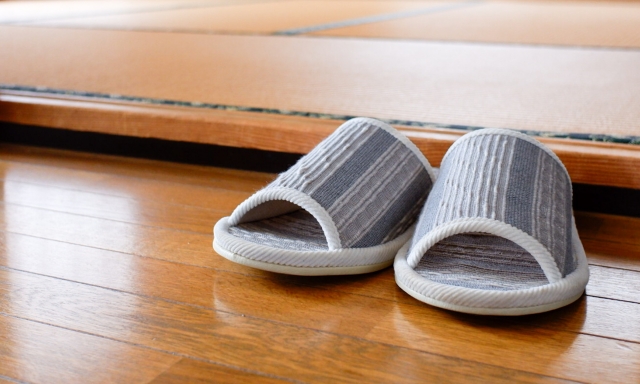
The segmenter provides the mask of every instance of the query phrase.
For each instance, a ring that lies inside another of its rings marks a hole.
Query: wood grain
[[[162,107],[145,105],[114,103],[74,98],[52,98],[19,92],[19,96],[12,92],[0,91],[0,120],[13,122],[21,124],[140,137],[146,137],[238,147],[259,149],[293,153],[306,153],[339,126],[340,121],[314,119],[259,113],[171,107]],[[177,130],[176,125],[184,129]]]
[[[387,319],[383,319],[378,327],[368,335],[369,339],[384,342],[391,340],[397,340],[405,346],[419,350],[437,350],[443,354],[452,353],[458,343],[465,342],[465,348],[457,348],[455,353],[462,358],[483,361],[500,361],[502,365],[509,367],[521,367],[531,371],[542,371],[552,374],[562,375],[580,381],[608,381],[625,382],[637,380],[637,365],[627,358],[638,352],[638,343],[621,344],[618,340],[604,339],[591,340],[591,336],[576,333],[573,338],[557,330],[543,330],[534,325],[530,326],[524,322],[518,322],[508,325],[494,319],[463,316],[447,312],[442,315],[448,320],[436,323],[433,318],[422,316],[420,309],[413,306],[403,306],[396,309]],[[603,355],[603,349],[612,352],[610,363],[623,371],[619,376],[615,375],[600,376],[606,368],[593,361],[585,364],[578,361],[586,356]],[[579,311],[580,307],[573,306],[562,311]],[[466,327],[474,330],[468,334],[463,331]],[[573,312],[572,316],[580,316],[581,312]],[[528,357],[522,355],[524,350],[528,350]],[[613,317],[609,317],[607,323],[611,324]],[[626,351],[617,356],[613,355],[620,353],[622,348]],[[578,368],[579,372],[573,370]]]
[[[185,220],[193,222],[205,233],[209,234],[215,217],[229,213],[253,191],[268,183],[275,175],[237,171],[230,172],[214,168],[200,167],[99,155],[88,155],[66,151],[39,149],[34,152],[19,146],[0,146],[0,153],[5,160],[0,160],[0,176],[3,180],[35,184],[38,190],[53,196],[62,194],[62,201],[68,202],[59,209],[66,212],[89,215],[93,212],[105,212],[104,208],[84,209],[71,201],[80,195],[91,201],[103,195],[108,202],[110,196],[126,198],[119,201],[124,210],[112,209],[104,216],[124,219],[129,218],[129,222],[174,227],[182,227]],[[638,219],[592,213],[576,212],[576,218],[580,235],[589,253],[590,261],[599,265],[638,270],[638,257],[640,250],[634,240],[640,237]],[[160,207],[158,203],[186,205],[183,217],[172,219],[170,212],[175,212],[176,207]],[[211,216],[202,215],[190,207],[204,207],[203,213],[213,209],[218,213]],[[28,204],[38,206],[52,206],[46,199],[37,199]],[[132,206],[136,213],[144,212],[157,219],[153,221],[130,212]],[[185,212],[194,212],[195,216],[190,218]],[[12,197],[10,191],[5,191],[6,197]],[[47,186],[53,187],[52,191],[45,191]],[[87,196],[80,192],[91,192]],[[154,207],[159,209],[154,211],[149,208]],[[215,209],[220,207],[224,212]],[[145,196],[153,196],[152,200]]]
[[[212,235],[178,231],[157,227],[152,227],[96,218],[9,204],[3,204],[0,208],[0,229],[10,232],[113,251],[166,260],[186,264],[216,268],[223,260],[211,249]],[[237,266],[223,261],[224,268],[236,270]],[[211,217],[211,223],[215,223],[222,215]],[[616,266],[614,261],[610,266]]]
[[[317,278],[313,279],[281,276],[241,267],[231,272],[225,271],[226,260],[218,257],[219,264],[216,270],[167,262],[18,235],[4,233],[6,245],[0,248],[0,265],[15,269],[111,289],[239,314],[359,337],[364,337],[391,308],[404,305],[423,306],[396,287],[391,269],[374,275],[334,278]],[[615,301],[637,297],[640,273],[592,266],[592,279],[587,289],[587,294],[615,300],[591,299],[582,309],[571,311],[556,311],[550,316],[538,315],[537,327],[564,330],[640,342],[640,327],[633,319],[640,314],[640,305]],[[600,313],[613,313],[626,327],[608,327]],[[424,316],[442,316],[441,311],[426,307]],[[363,317],[357,324],[349,321],[355,311]],[[587,316],[575,316],[576,312],[586,312]],[[434,322],[445,321],[435,317]],[[626,289],[619,289],[622,282]]]
[[[243,171],[221,168],[191,165],[151,160],[133,159],[118,156],[96,155],[89,153],[0,144],[0,161],[14,161],[30,164],[35,164],[47,166],[55,163],[56,171],[51,167],[46,168],[51,172],[49,177],[38,175],[38,180],[46,181],[52,179],[59,180],[64,185],[72,182],[67,169],[86,171],[83,175],[89,179],[83,185],[81,178],[75,178],[73,182],[81,183],[82,188],[90,188],[95,183],[103,181],[107,183],[111,182],[110,175],[126,176],[131,183],[135,183],[137,179],[148,182],[145,187],[153,195],[158,193],[163,188],[172,188],[172,183],[189,184],[210,188],[218,188],[240,192],[252,192],[263,187],[274,179],[276,175],[257,172]],[[126,191],[125,196],[129,196],[140,190],[127,191],[125,183],[121,183],[114,189]],[[12,176],[31,171],[21,167],[21,171],[10,172]],[[101,192],[104,188],[100,186],[96,191]]]
[[[549,313],[519,318],[485,318],[452,313],[421,304],[396,287],[391,269],[362,276],[307,278],[271,274],[232,263],[212,252],[210,233],[192,232],[225,213],[213,203],[205,202],[202,216],[192,209],[179,210],[179,196],[201,193],[224,198],[226,191],[242,199],[250,194],[252,174],[258,179],[274,176],[141,160],[12,146],[0,147],[0,181],[3,202],[0,206],[0,313],[65,328],[67,332],[95,335],[123,345],[143,347],[185,359],[162,374],[156,380],[202,379],[215,372],[230,380],[241,377],[311,381],[524,381],[638,381],[640,370],[635,362],[640,356],[639,294],[640,264],[637,256],[619,259],[615,249],[606,249],[606,243],[634,246],[634,219],[578,212],[578,226],[584,241],[603,245],[604,266],[594,265],[586,296],[573,305]],[[155,196],[165,186],[173,192]]]
[[[610,266],[618,268],[640,271],[640,265],[638,265],[638,257],[640,254],[640,245],[636,244],[632,245],[621,243],[596,240],[585,238],[583,241],[584,248],[589,250],[589,260],[591,264],[606,266]]]
[[[263,373],[306,381],[340,380],[344,382],[367,381],[378,382],[403,381],[444,380],[454,374],[463,381],[484,379],[502,381],[541,381],[545,379],[539,375],[451,358],[323,332],[256,319],[246,316],[234,315],[110,291],[94,287],[16,272],[0,270],[0,311],[7,311],[16,316],[26,316],[34,320],[46,319],[50,323],[84,332],[95,333],[107,338],[145,345],[155,349],[168,350],[184,355],[250,370],[259,365]],[[636,353],[625,349],[622,354],[629,357]],[[620,357],[621,351],[610,351]],[[28,303],[39,303],[35,307]]]
[[[640,304],[640,275],[638,271],[633,271],[614,268],[610,268],[590,266],[590,284],[587,289],[588,294],[594,296],[612,298],[623,300]]]
[[[0,206],[1,226],[7,231],[98,248],[150,257],[157,257],[159,250],[166,250],[162,254],[170,257],[172,261],[189,264],[209,266],[214,263],[213,258],[217,257],[211,246],[213,236],[188,232],[173,231],[163,228],[139,226],[132,224],[89,217],[42,210],[28,207],[11,205]],[[222,216],[211,216],[212,224]]]
[[[198,306],[211,306],[214,301],[214,278],[229,269],[235,272],[230,278],[236,282],[245,275],[257,275],[270,276],[240,266],[236,269],[234,264],[225,262],[216,254],[214,260],[219,270],[187,265],[182,265],[162,260],[137,256],[95,248],[3,232],[3,241],[0,245],[0,264],[14,269],[136,294],[143,296],[155,297]]]
[[[596,240],[621,243],[630,245],[637,244],[640,237],[640,218],[634,217],[610,215],[598,213],[576,212],[576,223],[581,227],[580,235]]]
[[[196,185],[192,182],[182,182],[179,177],[175,177],[175,182],[170,182],[123,175],[111,174],[73,169],[66,169],[48,166],[45,162],[38,164],[26,164],[0,160],[0,178],[8,182],[22,183],[45,188],[45,187],[67,191],[109,196],[127,200],[132,200],[142,204],[149,200],[146,196],[153,196],[153,201],[193,207],[200,207],[213,210],[225,210],[229,212],[245,199],[253,192],[268,184],[267,180],[274,179],[276,175],[268,175],[263,181],[255,180],[248,175],[245,179],[235,183],[237,189],[233,190],[204,185]],[[203,184],[208,181],[215,180],[224,184],[221,178],[214,177],[202,177]],[[108,158],[103,158],[106,163]]]
[[[91,193],[11,181],[0,182],[0,190],[4,192],[4,196],[0,200],[15,205],[69,213],[82,216],[86,216],[136,224],[210,234],[213,227],[212,220],[229,214],[233,208],[244,200],[229,199],[226,191],[216,190],[209,190],[208,200],[215,201],[219,206],[218,210],[186,205],[159,203],[155,200],[136,200],[102,194]]]
[[[616,216],[597,213],[575,212],[576,222],[585,249],[589,251],[588,257],[591,264],[640,271],[640,245],[637,241],[640,237],[640,219],[630,217]]]
[[[7,120],[23,124],[38,125],[142,137],[147,137],[295,153],[307,153],[324,138],[340,125],[342,121],[282,116],[277,116],[246,112],[208,111],[179,108],[163,108],[125,105],[103,108],[105,103],[69,101],[50,105],[50,99],[39,98],[26,102],[24,97],[17,98],[0,95],[0,116],[1,120],[3,104]],[[540,140],[556,152],[565,164],[574,182],[632,188],[640,188],[640,177],[636,171],[640,158],[640,148],[628,145],[575,140],[540,138]],[[438,166],[444,154],[451,144],[465,133],[457,130],[434,128],[416,128],[396,126],[418,146],[434,166]],[[175,130],[176,124],[182,126],[185,130]],[[46,104],[38,104],[42,100],[46,100]]]
[[[195,384],[218,383],[225,383],[232,384],[240,382],[263,383],[283,383],[288,381],[256,374],[250,372],[233,369],[227,367],[186,358],[182,359],[160,375],[151,381],[150,384],[177,384],[188,383]]]
[[[70,383],[145,382],[149,381],[167,369],[180,359],[176,356],[91,335],[71,331],[48,325],[0,314],[0,375],[23,382],[40,383]],[[2,311],[6,313],[8,308],[3,307]]]

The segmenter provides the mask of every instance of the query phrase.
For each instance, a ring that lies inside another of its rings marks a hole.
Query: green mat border
[[[185,107],[204,109],[261,113],[275,115],[305,117],[309,118],[339,120],[345,121],[358,116],[314,112],[243,106],[164,99],[133,96],[115,94],[70,90],[45,87],[6,84],[0,84],[0,91],[11,91],[28,92],[51,96],[52,95],[79,97],[98,100],[127,102],[143,104]],[[625,136],[583,133],[562,133],[549,131],[515,130],[536,137],[557,138],[599,142],[640,145],[640,136]],[[377,118],[391,125],[398,125],[415,127],[443,128],[467,132],[490,127],[449,124],[421,121]],[[509,127],[499,127],[505,128],[514,129]]]

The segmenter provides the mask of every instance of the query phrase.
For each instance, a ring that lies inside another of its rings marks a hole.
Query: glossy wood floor
[[[475,317],[439,310],[415,301],[395,285],[391,269],[363,276],[320,278],[289,277],[263,272],[231,263],[211,250],[212,225],[255,190],[270,181],[275,175],[9,145],[0,145],[0,239],[0,382],[59,383],[307,382],[603,382],[640,383],[640,219],[577,212],[577,223],[590,260],[591,278],[586,295],[568,307],[544,314],[517,318]]]

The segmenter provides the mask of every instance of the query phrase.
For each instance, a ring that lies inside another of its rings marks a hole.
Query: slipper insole
[[[429,249],[416,268],[417,273],[429,280],[440,283],[468,288],[490,290],[519,290],[547,284],[548,280],[538,263],[533,256],[516,244],[506,239],[496,236],[484,234],[459,234],[440,241]]]
[[[271,218],[241,224],[229,228],[229,234],[254,243],[266,246],[290,250],[303,251],[313,251],[328,250],[327,242],[323,231],[317,220],[305,210],[300,209],[294,212],[285,214]]]

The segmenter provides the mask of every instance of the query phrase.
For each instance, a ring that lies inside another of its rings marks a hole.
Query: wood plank
[[[636,48],[640,47],[640,5],[632,2],[549,2],[527,1],[510,2],[491,1],[448,11],[393,20],[332,29],[313,33],[313,35],[351,37],[418,39],[444,41],[454,41],[577,46],[588,46]]]
[[[226,260],[220,257],[215,258],[218,263],[215,270],[122,254],[13,234],[5,232],[6,246],[0,247],[0,265],[14,269],[156,298],[286,323],[309,328],[363,337],[377,325],[379,319],[395,307],[407,305],[420,306],[426,311],[420,316],[435,316],[434,323],[445,321],[446,312],[421,304],[396,287],[391,268],[379,273],[362,276],[330,277],[313,279],[273,274],[233,264],[228,272]],[[585,333],[605,337],[640,342],[640,325],[633,320],[640,315],[640,305],[616,300],[637,301],[638,284],[640,273],[592,266],[592,278],[587,288],[587,294],[604,298],[591,297],[568,309],[534,317],[537,326],[546,329]],[[611,327],[607,325],[610,318],[602,314],[615,314],[626,327]],[[350,321],[355,311],[362,317],[355,323]]]
[[[150,257],[156,257],[160,250],[169,251],[161,253],[170,257],[172,261],[188,264],[204,266],[212,266],[218,257],[212,249],[212,235],[176,231],[160,228],[139,226],[132,224],[42,210],[21,206],[5,205],[0,208],[1,222],[0,227],[11,232],[24,234],[103,249]],[[213,216],[211,222],[215,222],[218,217]]]
[[[638,257],[640,254],[640,244],[631,245],[622,243],[612,242],[608,242],[600,240],[587,239],[583,239],[584,248],[589,250],[588,257],[590,264],[640,271],[640,266],[638,263]]]
[[[106,285],[106,287],[173,300],[229,313],[267,319],[308,328],[360,337],[364,337],[390,309],[390,303],[378,300],[336,291],[318,290],[311,286],[300,286],[296,284],[281,285],[277,279],[251,278],[245,275],[192,268],[182,269],[175,265],[161,264],[148,260],[126,258],[131,262],[128,269],[122,258],[117,258],[113,256],[109,259],[96,260],[100,268],[90,268],[90,260],[82,260],[76,268],[61,258],[57,264],[52,260],[43,262],[46,266],[36,266],[36,260],[16,263],[21,270],[38,270],[50,275],[60,275],[93,285]],[[6,257],[10,264],[15,265],[10,260],[15,255],[22,254],[12,243]],[[123,277],[115,277],[119,274],[105,273],[109,265],[114,265],[114,271],[123,272]],[[350,321],[356,312],[364,317],[356,322]],[[79,254],[76,247],[75,258],[83,258],[89,252]],[[382,289],[394,289],[394,285],[388,283]],[[36,259],[43,259],[42,251],[35,252],[30,253],[40,253]],[[89,270],[84,277],[79,269]],[[51,259],[59,259],[48,252]],[[96,276],[102,273],[106,278]],[[193,290],[193,298],[188,294]],[[21,244],[30,243],[29,239]],[[163,286],[154,289],[155,285]]]
[[[168,107],[135,104],[113,103],[86,99],[42,97],[32,93],[0,91],[0,120],[13,122],[21,124],[140,137],[147,137],[178,141],[182,141],[294,153],[306,153],[341,124],[340,120],[312,119],[271,114],[208,109]]]
[[[0,208],[0,228],[5,231],[64,242],[72,243],[117,252],[128,253],[145,257],[156,258],[192,265],[237,270],[238,266],[219,257],[211,248],[212,235],[178,231],[163,228],[143,226],[127,223],[71,214],[43,210],[29,207],[3,204]],[[210,222],[214,223],[223,215],[212,215]],[[617,266],[616,260],[612,257],[612,261],[603,265]],[[638,268],[637,258],[629,263]]]
[[[133,159],[79,154],[71,152],[39,149],[34,152],[44,156],[39,161],[27,147],[11,146],[14,151],[9,154],[3,150],[3,158],[11,158],[12,162],[0,161],[0,176],[6,180],[30,183],[38,182],[45,186],[73,190],[66,200],[76,199],[74,190],[85,191],[101,195],[122,197],[128,199],[119,203],[125,206],[157,206],[156,203],[196,206],[208,209],[224,208],[222,214],[227,214],[250,194],[239,190],[253,191],[260,185],[249,182],[256,175],[264,186],[273,175],[236,171],[237,177],[231,172],[218,173],[213,167],[209,172],[201,172],[203,167],[187,166]],[[576,212],[578,228],[592,264],[621,268],[639,270],[638,256],[640,249],[633,242],[640,234],[636,234],[638,219],[592,213]],[[179,224],[170,224],[171,208],[164,207],[159,214],[144,208],[135,208],[156,217],[155,222],[131,214],[129,210],[110,210],[106,216],[151,225],[181,226],[180,221],[189,219],[188,215],[174,220]],[[213,216],[201,215],[195,211],[197,226],[204,232],[210,233],[208,225],[213,225],[214,217],[219,217],[220,213]],[[219,181],[225,188],[236,188],[240,191],[209,189],[200,187],[200,183],[218,185]],[[91,214],[74,203],[62,211]],[[48,206],[49,201],[38,199],[31,204]],[[149,174],[165,181],[161,182],[146,179]],[[51,194],[67,192],[53,190]],[[189,207],[184,212],[194,212]],[[219,180],[228,178],[228,183]],[[145,196],[154,196],[152,201]],[[611,228],[600,231],[600,227]],[[109,172],[109,175],[96,172]]]
[[[628,188],[640,189],[640,176],[636,170],[640,161],[640,146],[587,141],[540,137],[535,138],[555,152],[564,164],[571,177],[572,182],[577,183],[614,186]],[[453,142],[462,136],[464,132],[452,130],[436,129],[428,130],[423,127],[420,131],[410,127],[397,126],[400,130],[416,144],[434,166],[439,166],[443,156]]]
[[[321,334],[295,335],[305,341],[324,339],[325,331],[339,333],[336,337],[358,338],[366,346],[349,344],[346,354],[354,354],[373,343],[415,352],[414,342],[400,339],[409,335],[408,325],[418,326],[418,338],[429,338],[421,351],[479,363],[495,364],[495,356],[508,352],[505,367],[574,380],[590,381],[586,375],[604,379],[604,364],[608,364],[634,380],[639,373],[618,361],[634,361],[640,330],[637,323],[640,307],[637,303],[587,297],[572,306],[546,314],[518,319],[482,319],[461,316],[420,304],[395,287],[391,269],[375,274],[345,278],[305,279],[264,273],[230,263],[213,253],[207,258],[201,250],[210,250],[210,235],[203,236],[200,246],[182,248],[180,239],[190,241],[189,233],[152,228],[24,207],[15,207],[10,204],[0,214],[6,225],[29,234],[44,234],[68,241],[103,246],[112,243],[122,251],[135,250],[136,242],[130,238],[146,239],[146,256],[210,263],[209,268],[221,268],[215,270],[56,242],[4,232],[4,261],[11,267],[108,288],[104,294],[100,288],[77,284],[56,288],[38,280],[47,278],[34,276],[21,284],[32,287],[30,292],[18,287],[18,302],[49,302],[38,291],[62,292],[69,297],[53,300],[39,315],[48,319],[61,307],[66,307],[63,314],[52,317],[73,322],[77,314],[70,304],[88,288],[97,290],[80,306],[86,310],[102,314],[111,313],[112,307],[105,308],[93,296],[102,296],[109,305],[125,309],[93,327],[96,332],[114,332],[118,340],[135,343],[124,330],[138,329],[138,321],[161,335],[172,312],[180,319],[186,313],[215,310],[237,318],[267,323],[241,324],[240,338],[245,341],[269,331],[261,328],[263,324],[278,324]],[[587,292],[596,283],[596,294],[625,300],[634,296],[637,272],[615,271],[613,278],[603,275],[593,280]],[[177,321],[168,324],[179,329],[164,336],[160,349],[174,353],[173,347],[187,331],[189,340],[200,339],[199,329]],[[240,365],[218,359],[219,355],[189,341],[190,347],[177,351],[182,355],[247,369],[255,369],[256,365]],[[149,323],[146,317],[132,319],[125,311],[137,306],[141,299],[146,309],[155,308],[154,319]],[[236,330],[234,321],[230,321],[226,332],[204,337],[211,348],[219,338],[229,339],[229,329]],[[203,173],[185,178],[188,182],[180,186],[184,194],[207,176]],[[82,179],[95,173],[70,169],[69,179]],[[602,363],[590,362],[596,348],[610,358]],[[326,356],[343,345],[337,342],[322,349],[321,355]],[[213,322],[199,315],[194,323],[215,326]],[[596,236],[600,228],[587,220],[586,228]],[[185,177],[164,173],[167,184]],[[618,292],[615,285],[627,285],[630,280],[632,289],[627,292]],[[461,347],[462,340],[480,340],[477,345]],[[358,327],[353,320],[354,310],[364,319]],[[425,358],[421,355],[410,358],[409,366]],[[130,163],[126,172],[131,175],[139,171]],[[541,357],[525,351],[545,349]],[[116,164],[104,166],[117,176]],[[248,351],[233,361],[249,360]],[[82,316],[76,321],[84,327],[88,318]],[[573,376],[576,369],[584,370],[586,376]],[[426,374],[421,370],[412,377],[417,380]],[[0,280],[21,281],[5,269],[12,277]],[[168,312],[163,310],[165,304],[176,305]],[[514,373],[509,371],[497,375],[504,378]],[[521,381],[540,379],[524,375]],[[145,192],[141,189],[135,197],[144,198]],[[385,336],[385,330],[391,328],[396,332]],[[374,360],[382,371],[382,360]],[[267,346],[271,341],[262,340],[260,345]],[[39,168],[27,163],[17,163],[32,168]],[[76,330],[74,324],[61,324]],[[115,206],[115,211],[123,211],[124,207]],[[22,304],[22,311],[27,312],[27,304]],[[8,166],[6,175],[14,172]],[[394,351],[385,349],[385,356]],[[119,293],[113,289],[136,294]],[[302,344],[291,348],[299,350]]]
[[[576,212],[576,222],[580,229],[580,236],[595,240],[611,242],[615,242],[633,245],[638,243],[638,239],[640,239],[640,218],[634,217],[611,215],[599,213],[581,212]]]
[[[341,124],[342,121],[259,114],[246,112],[208,111],[181,108],[167,108],[131,106],[103,107],[105,103],[68,101],[51,103],[51,99],[28,100],[24,97],[4,96],[0,93],[0,116],[9,116],[8,120],[24,124],[49,126],[72,129],[175,140],[296,153],[306,153]],[[640,150],[637,146],[577,140],[538,138],[556,152],[565,164],[574,182],[632,188],[640,188],[640,177],[636,171],[640,158]],[[418,146],[434,166],[438,165],[449,146],[465,133],[458,130],[435,128],[420,128],[396,126]],[[177,124],[185,129],[175,130]],[[1,113],[3,104],[5,113]]]
[[[245,371],[238,370],[219,365],[212,364],[187,358],[183,358],[159,376],[148,383],[153,384],[174,384],[189,383],[194,384],[217,383],[223,383],[234,384],[239,382],[264,383],[282,383],[287,381],[271,377],[264,376]]]
[[[385,319],[381,319],[378,327],[368,335],[368,339],[384,342],[394,341],[404,346],[421,350],[438,350],[441,354],[455,353],[462,358],[480,361],[500,361],[502,365],[509,367],[525,366],[532,371],[542,370],[546,372],[560,375],[562,371],[576,380],[589,382],[594,381],[630,382],[638,379],[637,364],[627,359],[638,352],[638,344],[609,339],[600,339],[596,342],[591,340],[591,336],[578,334],[573,337],[565,336],[560,330],[539,330],[537,320],[530,324],[525,321],[517,321],[508,325],[494,318],[462,315],[454,313],[446,313],[438,323],[431,317],[426,317],[418,306],[399,306]],[[601,364],[588,356],[604,356],[603,348],[616,354],[625,348],[625,352],[615,357],[609,354],[611,366],[597,366]],[[591,305],[591,298],[587,298],[587,306],[567,308],[561,311],[575,311],[569,316],[578,318],[583,314],[580,310]],[[602,373],[611,369],[613,365],[625,372],[613,376],[610,372],[601,377]],[[617,326],[626,326],[632,323],[619,323],[612,315],[606,322],[610,327],[613,321]],[[472,335],[462,331],[468,328],[474,329]],[[605,318],[606,313],[596,313],[601,319]],[[526,349],[530,357],[521,356]],[[589,363],[576,360],[587,359]],[[463,342],[464,348],[458,345]]]
[[[636,218],[595,213],[575,212],[577,226],[584,246],[587,251],[590,264],[640,271],[640,245],[637,240],[640,236],[640,219]]]
[[[461,382],[470,382],[482,379],[501,382],[526,382],[551,380],[540,375],[452,358],[293,326],[130,295],[94,287],[16,272],[0,270],[0,310],[16,316],[24,316],[37,321],[43,319],[59,326],[153,348],[249,370],[259,366],[262,373],[304,381],[379,382],[422,382],[426,380],[443,380],[454,377]],[[605,346],[603,352],[612,353],[613,358],[627,357],[633,359],[634,349],[610,350]],[[613,368],[622,368],[619,374],[626,374],[629,370],[616,364]],[[28,304],[35,301],[40,304],[34,307]]]
[[[181,359],[172,355],[95,336],[67,330],[52,326],[0,314],[0,361],[0,375],[22,382],[41,383],[67,383],[148,382]]]
[[[617,317],[619,312],[620,313],[631,314],[633,318],[634,316],[635,318],[634,312],[628,308],[625,308],[624,310],[616,312],[617,311],[611,311],[611,309],[603,308],[601,313],[615,313]],[[623,329],[631,331],[631,335],[636,334],[640,334],[632,327],[622,327]],[[266,297],[268,298],[262,298],[258,300],[257,301],[261,303],[267,302],[271,302],[273,298],[269,297]],[[241,284],[240,282],[236,284],[231,285],[234,287],[241,286],[246,286],[246,282],[242,282]],[[108,267],[103,265],[101,269],[102,270],[109,270],[109,268]],[[592,317],[597,319],[601,319],[603,317],[600,315],[596,316],[592,316]],[[597,308],[593,305],[595,304],[590,304],[586,307],[589,308]],[[146,285],[154,286],[159,284],[154,284],[149,282],[148,281]],[[581,322],[578,320],[574,320],[574,322],[581,326]],[[574,314],[572,312],[568,313],[570,314],[569,318],[572,319],[576,316],[570,316]],[[600,330],[610,328],[612,327],[604,327],[600,326]],[[596,332],[592,329],[588,329],[593,327],[585,327],[591,332]],[[207,281],[207,277],[203,279],[198,279],[198,281]],[[237,312],[243,313],[246,313],[246,310],[243,311],[241,306],[242,309]],[[41,249],[52,249],[49,247],[44,247]],[[133,270],[139,270],[136,268],[130,268]],[[115,270],[121,270],[124,268],[120,268]],[[323,313],[325,311],[319,311],[319,313]],[[304,316],[304,318],[309,318],[309,316]],[[30,258],[29,257],[25,258],[25,259],[29,260]],[[209,290],[206,291],[212,292],[214,290]],[[153,275],[157,275],[156,271]],[[618,335],[613,335],[620,337],[619,333]],[[139,281],[146,281],[143,279]],[[71,264],[75,264],[75,262],[71,263]],[[175,275],[171,276],[175,278]],[[599,310],[595,313],[600,312]],[[90,260],[86,261],[90,262]],[[135,280],[137,279],[133,279],[131,280]],[[162,285],[164,284],[160,284],[158,285]],[[222,295],[223,297],[226,295]],[[81,274],[84,275],[84,273]],[[253,288],[252,291],[254,290]],[[319,296],[322,297],[324,296]],[[325,301],[327,300],[322,300]],[[360,308],[362,307],[357,307]],[[371,317],[374,318],[376,317]]]
[[[42,170],[38,171],[25,167],[12,169],[8,174],[18,179],[11,179],[36,182],[41,181],[55,180],[63,185],[71,183],[70,188],[90,188],[95,183],[103,181],[107,183],[111,182],[110,175],[124,176],[133,183],[138,179],[145,182],[149,185],[155,183],[165,188],[171,188],[171,184],[189,184],[206,187],[247,192],[252,192],[263,187],[274,179],[275,175],[271,174],[204,166],[198,166],[152,160],[134,159],[116,156],[96,155],[88,153],[0,144],[0,161],[7,162],[17,162],[45,166],[50,172],[50,177],[42,176]],[[66,169],[85,171],[77,177],[69,176],[76,174]],[[147,192],[153,194],[160,192],[160,188],[153,188]],[[86,182],[82,183],[78,177],[87,178]],[[124,185],[118,185],[118,189],[126,190]],[[95,191],[99,193],[104,190],[100,187]],[[131,196],[128,191],[122,196]],[[55,169],[49,165],[55,163]],[[73,182],[80,183],[76,186]],[[107,189],[110,194],[112,189]],[[32,176],[31,172],[37,173]]]
[[[42,149],[11,145],[0,145],[0,178],[11,181],[17,181],[40,185],[49,185],[57,188],[78,190],[134,199],[139,195],[152,195],[155,199],[169,203],[200,206],[213,209],[218,208],[231,210],[249,195],[241,192],[254,192],[269,183],[276,175],[252,172],[232,171],[209,167],[187,166],[176,164],[100,155],[90,155],[76,152]],[[577,223],[582,237],[593,237],[600,226],[605,225],[612,228],[611,233],[625,233],[616,241],[622,241],[626,238],[631,241],[640,235],[634,228],[640,228],[640,219],[625,218],[621,216],[611,216],[611,223],[606,222],[607,215],[600,214],[576,212]],[[220,192],[185,184],[209,185],[215,188],[222,187],[231,198],[223,201],[210,198]],[[605,237],[595,237],[604,240],[613,240]],[[155,179],[162,179],[164,183],[155,181]],[[126,177],[110,176],[115,174]]]
[[[212,210],[218,209],[230,212],[250,195],[251,191],[259,188],[250,183],[246,186],[239,183],[238,190],[233,190],[211,187],[206,187],[190,184],[171,183],[133,177],[103,174],[78,170],[56,168],[45,166],[7,162],[0,160],[0,178],[9,182],[26,184],[44,188],[52,188],[66,191],[118,198],[129,201],[133,201],[137,204],[146,204],[150,199],[146,196],[153,196],[153,201],[190,207],[200,207]],[[250,191],[241,191],[245,188]]]
[[[637,303],[640,303],[640,273],[637,271],[624,270],[613,268],[590,266],[590,282],[587,288],[587,293],[592,296],[611,298]]]
[[[148,226],[211,234],[214,223],[212,219],[228,215],[243,200],[237,201],[228,198],[225,190],[210,190],[207,198],[218,203],[221,208],[213,209],[184,205],[160,203],[153,199],[144,199],[141,195],[137,199],[125,198],[93,193],[58,188],[11,181],[0,181],[0,188],[4,193],[0,201],[16,205],[74,214]]]
[[[129,13],[110,16],[98,15],[91,17],[64,19],[31,23],[32,25],[97,29],[101,28],[127,30],[150,30],[170,32],[209,33],[215,32],[224,33],[271,33],[282,30],[294,29],[396,12],[421,9],[444,4],[446,2],[426,1],[404,1],[386,2],[357,0],[359,1],[308,1],[302,0],[294,2],[272,2],[252,4],[229,4],[224,7],[216,7],[192,9]]]
[[[0,63],[0,83],[184,101],[337,115],[362,116],[470,126],[499,127],[527,130],[619,135],[638,135],[636,123],[640,117],[639,88],[635,75],[640,52],[631,50],[569,49],[468,44],[446,44],[431,42],[268,36],[165,34],[142,32],[83,30],[0,26],[0,45],[7,58]],[[395,60],[378,60],[381,51]],[[151,57],[158,65],[150,67],[146,64]]]
[[[211,306],[214,301],[214,282],[221,272],[208,268],[176,264],[171,262],[89,247],[19,235],[4,232],[4,240],[0,245],[0,264],[14,269],[107,288],[132,293],[143,296],[156,297],[198,306]],[[229,262],[228,266],[236,272],[235,279],[241,279],[244,274],[268,276],[272,275],[239,266]],[[216,266],[223,271],[226,265],[221,257],[215,255]],[[192,287],[194,294],[189,294],[187,287]]]
[[[39,149],[12,145],[0,147],[0,154],[4,160],[0,160],[0,177],[7,180],[88,192],[131,199],[142,205],[147,204],[149,194],[157,202],[203,207],[209,209],[223,208],[228,213],[252,192],[267,184],[275,175],[176,164],[98,155],[90,155],[66,151]],[[640,236],[638,219],[594,213],[575,212],[579,232],[592,263],[619,268],[636,269],[640,250],[634,240]],[[221,190],[212,190],[201,185],[225,188],[223,194]],[[116,210],[111,215],[128,215]],[[77,212],[77,206],[66,209],[71,212]]]

